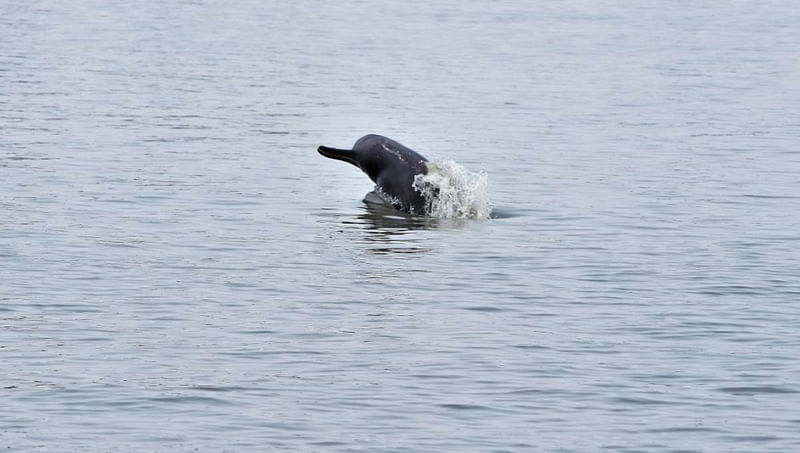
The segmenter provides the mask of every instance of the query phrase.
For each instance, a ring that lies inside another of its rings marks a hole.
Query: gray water
[[[472,451],[800,451],[800,33],[800,10],[791,2],[487,2],[446,0],[414,6],[399,2],[97,1],[37,2],[6,0],[0,4],[0,443],[3,451],[96,452],[266,451],[449,452]],[[404,216],[362,203],[373,184],[358,169],[317,155],[318,144],[345,148],[366,133],[383,133],[431,158],[454,160],[474,172],[487,172],[494,220],[442,220]]]

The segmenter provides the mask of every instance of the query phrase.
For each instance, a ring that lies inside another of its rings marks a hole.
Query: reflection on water
[[[326,208],[316,215],[328,219],[335,219],[335,223],[343,225],[347,227],[346,231],[356,236],[352,240],[369,245],[365,252],[373,254],[403,254],[429,252],[432,248],[420,246],[426,241],[427,235],[420,234],[426,231],[436,230],[447,231],[459,230],[477,222],[485,222],[485,220],[465,219],[444,219],[408,214],[397,210],[392,207],[381,202],[376,202],[374,198],[370,198],[371,191],[356,211],[341,211],[337,209]]]
[[[373,254],[416,253],[428,252],[432,249],[420,246],[421,238],[412,233],[416,231],[437,228],[436,219],[406,214],[384,205],[366,202],[361,208],[361,213],[352,218],[346,219],[341,223],[348,225],[358,225],[363,234],[362,241],[369,245],[366,251]]]

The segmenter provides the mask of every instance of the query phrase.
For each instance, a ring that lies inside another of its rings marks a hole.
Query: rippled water
[[[799,11],[790,1],[557,3],[451,1],[412,5],[390,2],[29,2],[13,0],[0,2],[0,447],[7,451],[720,451],[800,451],[800,156]],[[486,171],[495,220],[471,221],[408,217],[361,202],[373,185],[355,168],[319,157],[317,145],[347,147],[365,133],[383,133],[433,159],[450,159],[475,172]]]

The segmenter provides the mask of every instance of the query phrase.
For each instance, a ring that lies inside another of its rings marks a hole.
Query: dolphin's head
[[[369,134],[357,140],[352,149],[340,149],[323,146],[318,146],[318,152],[325,157],[347,162],[361,169],[376,185],[382,192],[398,202],[397,209],[407,212],[424,213],[426,208],[424,196],[414,185],[416,176],[428,173],[427,161],[423,156],[393,140],[383,136],[373,134]]]
[[[350,163],[359,168],[370,177],[373,182],[376,182],[379,174],[385,167],[379,155],[375,155],[375,153],[363,152],[357,149],[349,150],[326,147],[327,146],[318,146],[318,152],[324,156],[333,159],[344,161]]]
[[[318,152],[322,155],[329,158],[344,161],[352,164],[358,167],[360,167],[357,153],[353,150],[347,150],[334,148],[323,146],[318,146]]]
[[[410,188],[414,175],[427,173],[426,159],[419,154],[388,138],[379,135],[369,134],[357,140],[352,149],[348,150],[322,146],[318,146],[318,152],[325,157],[344,161],[360,168],[376,184],[382,175],[391,174],[392,181],[400,178],[407,179],[412,178],[407,184]]]

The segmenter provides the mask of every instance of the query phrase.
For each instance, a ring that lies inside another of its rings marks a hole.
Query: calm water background
[[[444,1],[415,6],[391,2],[137,2],[103,1],[34,2],[11,0],[0,3],[0,443],[4,451],[557,451],[800,451],[800,36],[800,10],[791,2],[506,2]],[[452,158],[473,171],[487,171],[498,220],[449,222],[390,215],[360,202],[372,184],[357,169],[318,156],[317,144],[345,147],[367,132],[386,134],[432,158]]]

